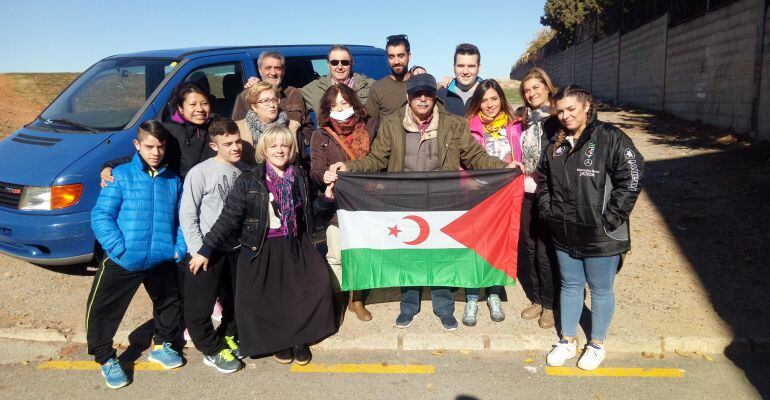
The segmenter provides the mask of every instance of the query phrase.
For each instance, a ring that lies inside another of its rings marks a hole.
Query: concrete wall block
[[[692,118],[745,132],[751,128],[750,117],[756,37],[756,2],[752,0],[742,0],[670,29],[668,35],[665,105],[666,110],[679,114],[694,112]],[[683,105],[680,101],[694,101],[694,105]]]
[[[663,16],[636,30],[629,32],[622,36],[620,44],[619,78],[619,96],[621,102],[632,104],[651,109],[661,109],[663,104],[664,88],[665,49],[667,30],[667,16]]]

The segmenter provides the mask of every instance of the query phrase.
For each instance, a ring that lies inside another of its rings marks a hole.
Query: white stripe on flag
[[[365,248],[381,250],[390,249],[431,249],[464,248],[466,247],[439,230],[445,227],[467,211],[444,211],[394,212],[350,211],[338,209],[337,214],[341,230],[341,250],[359,248]],[[420,244],[406,244],[420,239],[420,234],[427,235]],[[428,229],[420,229],[418,222],[422,220],[426,222]],[[392,234],[397,230],[397,236]]]

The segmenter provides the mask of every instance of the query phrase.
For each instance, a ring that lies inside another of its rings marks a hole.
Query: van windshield
[[[71,131],[77,132],[88,131],[109,131],[122,130],[134,117],[160,83],[176,64],[174,59],[150,59],[118,58],[100,61],[75,80],[40,116],[35,126],[43,126],[60,132]]]

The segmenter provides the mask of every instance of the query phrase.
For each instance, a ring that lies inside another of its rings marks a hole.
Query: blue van
[[[0,142],[0,253],[40,265],[70,265],[90,262],[99,251],[90,224],[91,211],[99,192],[99,172],[104,162],[133,152],[132,140],[140,123],[150,119],[164,120],[169,117],[168,106],[173,88],[186,81],[207,84],[215,99],[212,111],[229,117],[237,95],[248,77],[258,76],[256,62],[261,51],[272,50],[281,52],[286,58],[284,84],[300,88],[316,78],[328,74],[326,55],[330,45],[297,45],[293,46],[215,47],[139,52],[108,57],[96,63],[77,78],[32,122]],[[355,61],[354,70],[377,80],[389,73],[384,50],[368,46],[350,46]]]

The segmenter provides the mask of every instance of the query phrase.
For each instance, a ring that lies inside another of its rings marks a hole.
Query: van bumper
[[[55,215],[29,214],[7,209],[0,208],[0,253],[35,264],[57,266],[77,264],[90,261],[94,257],[95,239],[90,224],[90,211],[76,213]]]

